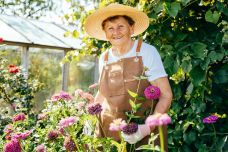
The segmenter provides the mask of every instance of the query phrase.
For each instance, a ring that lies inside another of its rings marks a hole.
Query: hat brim
[[[146,30],[148,28],[149,24],[149,19],[147,15],[143,12],[139,11],[139,10],[132,7],[119,4],[115,4],[99,9],[87,17],[86,21],[85,22],[85,30],[88,35],[97,39],[107,41],[105,33],[102,28],[102,22],[109,17],[119,15],[125,15],[130,17],[135,21],[134,28],[134,34],[131,36],[136,36],[140,34]]]

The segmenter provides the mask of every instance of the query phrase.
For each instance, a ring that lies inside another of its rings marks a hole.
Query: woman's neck
[[[116,46],[112,46],[112,49],[114,53],[116,56],[120,56],[125,54],[129,52],[133,46],[134,45],[134,41],[131,39],[123,45]]]

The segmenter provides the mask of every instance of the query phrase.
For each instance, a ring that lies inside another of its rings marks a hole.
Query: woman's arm
[[[164,114],[162,113],[166,113],[169,109],[170,108],[173,97],[172,91],[167,77],[162,77],[150,82],[151,84],[160,88],[161,94],[158,102],[155,108],[154,113],[154,114],[159,113]]]

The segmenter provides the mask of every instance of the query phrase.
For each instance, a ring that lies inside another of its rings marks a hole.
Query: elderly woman
[[[102,103],[103,109],[101,116],[102,125],[103,130],[99,129],[98,136],[105,136],[112,137],[116,140],[120,139],[118,133],[109,131],[109,125],[113,120],[118,118],[127,119],[126,112],[132,111],[129,101],[130,97],[128,91],[129,90],[137,92],[139,96],[143,96],[144,89],[151,84],[160,88],[161,94],[158,102],[146,101],[135,101],[142,104],[141,110],[135,114],[139,115],[142,121],[136,121],[139,123],[138,130],[135,134],[137,134],[137,139],[134,135],[127,135],[123,134],[125,141],[132,144],[140,141],[146,139],[151,132],[155,132],[156,128],[145,125],[145,118],[149,115],[159,113],[166,113],[171,105],[172,97],[172,92],[160,56],[155,47],[139,40],[134,40],[130,37],[139,35],[146,30],[149,25],[149,20],[146,14],[134,8],[115,3],[108,6],[97,10],[86,19],[85,26],[86,33],[90,36],[98,39],[107,41],[111,43],[111,47],[101,54],[99,61],[99,65],[100,77],[99,81],[100,85],[99,90],[94,101]],[[134,78],[143,75],[145,75],[148,79],[138,80]],[[153,108],[153,113],[151,112],[151,108]]]

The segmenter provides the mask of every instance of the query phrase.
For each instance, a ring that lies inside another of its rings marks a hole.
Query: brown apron
[[[146,80],[144,79],[140,80],[140,81],[134,78],[144,75],[145,71],[143,66],[142,57],[137,55],[139,54],[142,42],[143,41],[139,40],[137,45],[136,52],[136,56],[134,57],[124,58],[117,61],[113,63],[107,64],[108,58],[108,52],[105,53],[104,60],[104,65],[101,76],[100,81],[99,90],[102,95],[106,98],[103,102],[103,110],[100,117],[101,119],[101,125],[103,129],[99,128],[97,131],[97,135],[100,137],[112,137],[119,142],[120,138],[118,132],[109,131],[109,126],[111,122],[115,119],[120,118],[127,120],[125,112],[131,111],[131,107],[129,103],[129,99],[135,100],[129,95],[128,90],[135,92],[140,96],[144,96],[144,92],[145,88],[151,84]],[[144,123],[145,118],[153,112],[155,105],[155,101],[146,100],[137,100],[136,103],[141,103],[142,105],[139,111],[134,115],[140,116]],[[147,144],[148,140],[148,136],[141,141],[141,144]],[[167,139],[167,130],[165,129],[165,135],[165,139]],[[155,129],[155,133],[157,133],[157,129]],[[165,143],[167,144],[167,140]]]

